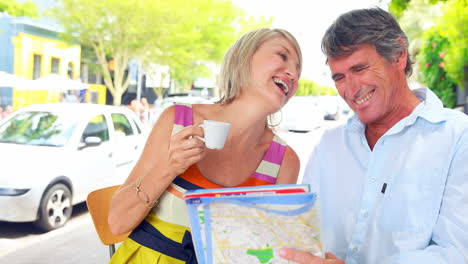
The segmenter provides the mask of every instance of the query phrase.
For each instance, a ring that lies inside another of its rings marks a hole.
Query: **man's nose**
[[[360,87],[360,82],[358,77],[351,75],[346,78],[344,93],[347,98],[355,100],[353,99],[357,99],[355,98],[358,94]]]

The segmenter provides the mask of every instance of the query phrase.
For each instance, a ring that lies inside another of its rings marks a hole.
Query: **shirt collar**
[[[413,92],[417,98],[422,101],[421,103],[409,117],[416,115],[416,117],[420,116],[421,117],[432,123],[438,123],[447,120],[447,118],[443,111],[443,104],[441,100],[437,96],[434,92],[427,88],[421,88],[417,89],[414,89]]]
[[[421,102],[413,111],[410,115],[403,119],[399,122],[386,133],[387,135],[390,131],[391,134],[397,133],[403,129],[404,127],[413,125],[416,121],[418,117],[420,117],[432,123],[437,123],[445,121],[447,118],[441,110],[443,109],[443,105],[441,101],[430,89],[426,88],[420,88],[412,90],[413,93]],[[359,132],[364,131],[366,125],[360,121],[356,114],[347,120],[347,128],[352,131]]]

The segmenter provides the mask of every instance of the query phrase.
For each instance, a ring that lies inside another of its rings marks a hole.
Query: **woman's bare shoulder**
[[[151,131],[148,137],[147,144],[151,144],[158,141],[168,141],[167,139],[172,133],[173,126],[175,118],[175,107],[174,105],[167,108],[161,113]]]
[[[157,122],[155,123],[154,128],[156,128],[160,129],[168,126],[171,127],[172,127],[173,124],[175,119],[175,115],[176,109],[175,105],[172,105],[163,110],[163,111],[158,118]]]
[[[278,176],[277,180],[277,184],[293,184],[297,183],[298,175],[299,177],[300,164],[300,160],[296,152],[289,146],[287,146],[283,159]]]

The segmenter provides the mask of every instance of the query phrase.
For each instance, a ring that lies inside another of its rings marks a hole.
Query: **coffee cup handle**
[[[206,142],[205,138],[199,136],[195,136],[204,142],[206,143]],[[198,126],[203,128],[204,130],[204,126],[205,125],[202,124],[198,125]]]

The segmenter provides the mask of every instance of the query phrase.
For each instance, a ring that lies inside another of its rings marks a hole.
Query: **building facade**
[[[29,79],[34,80],[52,73],[68,77],[75,80],[80,79],[81,47],[79,43],[70,43],[63,41],[60,37],[61,29],[56,25],[50,24],[25,17],[14,17],[4,13],[0,15],[0,70],[9,73]],[[15,87],[0,87],[0,106],[4,107],[10,104],[15,109],[35,103],[59,102],[62,91],[52,90],[36,90],[32,87],[25,89],[18,89]],[[102,87],[95,88],[102,90]]]

